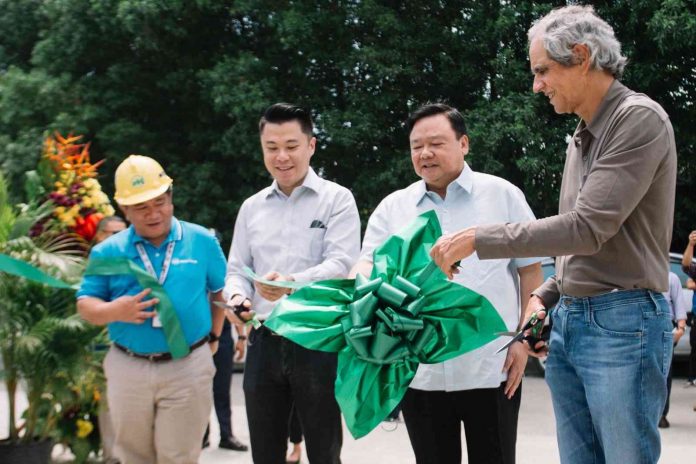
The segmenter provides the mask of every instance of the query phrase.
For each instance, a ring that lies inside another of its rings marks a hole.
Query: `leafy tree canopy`
[[[92,142],[93,159],[107,158],[104,171],[109,179],[117,165],[131,152],[157,157],[176,181],[177,215],[219,229],[229,239],[236,212],[245,198],[270,182],[261,160],[256,122],[265,106],[278,101],[298,102],[314,109],[319,149],[313,165],[325,176],[353,189],[364,221],[383,196],[414,181],[403,122],[410,110],[427,101],[445,100],[464,111],[470,128],[471,152],[466,159],[475,169],[501,176],[522,188],[538,217],[555,214],[566,140],[578,121],[574,116],[556,116],[545,98],[532,94],[525,33],[533,20],[565,2],[480,0],[437,1],[339,0],[316,1],[280,0],[0,0],[0,164],[9,177],[14,195],[20,197],[23,172],[37,164],[43,134],[55,130],[85,134]],[[696,180],[696,133],[691,129],[696,117],[696,14],[693,0],[617,0],[593,2],[599,14],[612,24],[630,60],[623,82],[659,101],[671,116],[678,144],[679,179],[673,248],[681,251],[689,230],[696,226],[694,200],[688,196]]]

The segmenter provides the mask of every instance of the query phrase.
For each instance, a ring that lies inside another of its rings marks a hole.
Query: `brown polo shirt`
[[[568,145],[560,195],[559,215],[530,222],[479,226],[476,231],[476,252],[481,259],[512,257],[556,256],[556,275],[550,278],[534,293],[543,299],[547,307],[554,305],[561,294],[580,297],[597,295],[617,289],[645,288],[664,293],[668,287],[669,249],[672,231],[677,165],[674,135],[668,116],[661,106],[646,96],[630,90],[614,80],[589,126],[582,119]]]

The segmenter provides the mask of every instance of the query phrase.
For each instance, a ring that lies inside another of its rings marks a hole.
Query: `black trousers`
[[[303,441],[302,430],[296,408],[295,409],[294,404],[291,410],[290,418],[288,426],[288,433],[289,441],[294,444],[298,444]]]
[[[521,386],[510,401],[504,395],[504,383],[499,388],[466,390],[450,392],[408,389],[402,404],[402,410],[417,464],[460,464],[462,460],[461,433],[461,423],[464,422],[468,460],[468,464],[514,464],[517,433],[518,416],[521,399]]]
[[[285,463],[290,413],[294,403],[304,436],[308,459],[311,464],[339,464],[342,441],[342,427],[339,409],[334,396],[334,386],[336,374],[337,358],[335,354],[308,350],[262,327],[249,335],[248,348],[243,385],[245,396],[253,459],[255,464],[276,464]]]
[[[218,349],[213,358],[216,369],[216,373],[213,379],[213,394],[214,406],[219,425],[221,441],[233,436],[231,417],[231,401],[230,397],[233,363],[234,349],[230,323],[225,320],[219,342]],[[205,430],[204,441],[207,441],[209,434],[209,426]]]
[[[690,326],[690,348],[691,346],[689,361],[689,365],[688,380],[692,381],[696,379],[696,318],[694,315],[693,310],[687,314],[687,322]],[[696,292],[694,297],[696,300]]]
[[[670,400],[672,385],[673,359],[670,362],[670,367],[668,372],[667,381],[667,394],[666,401],[662,416],[666,417],[668,414],[670,406]],[[673,346],[676,347],[676,344]]]

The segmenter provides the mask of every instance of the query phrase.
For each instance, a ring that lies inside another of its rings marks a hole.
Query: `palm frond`
[[[4,175],[0,171],[0,243],[8,240],[15,221],[15,216],[12,207],[9,202],[8,185]]]
[[[53,212],[54,204],[49,200],[39,205],[29,204],[19,204],[20,212],[16,218],[11,232],[9,238],[12,239],[28,235],[30,230],[33,225]]]

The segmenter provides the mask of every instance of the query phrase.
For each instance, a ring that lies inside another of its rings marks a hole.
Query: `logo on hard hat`
[[[143,176],[137,175],[139,176],[134,176],[131,180],[131,186],[134,187],[145,185],[145,180]]]

